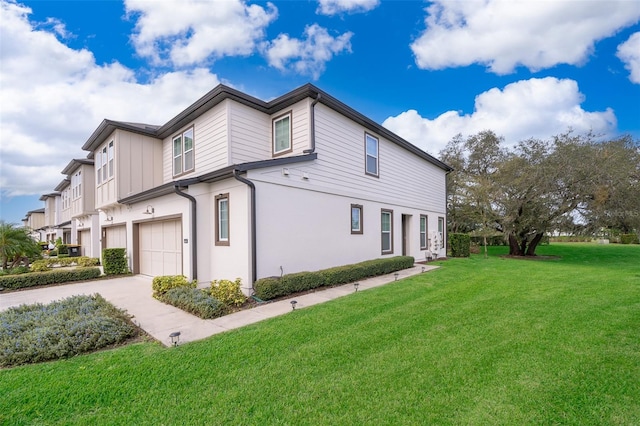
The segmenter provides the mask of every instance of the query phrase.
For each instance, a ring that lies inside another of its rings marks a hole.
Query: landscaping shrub
[[[55,284],[73,281],[91,280],[100,276],[101,272],[99,268],[74,268],[76,269],[58,270],[54,270],[42,272],[33,272],[25,274],[0,276],[0,287],[13,289],[17,289],[35,286]]]
[[[195,315],[203,319],[210,319],[220,317],[226,313],[226,309],[224,304],[203,290],[186,286],[180,286],[169,290],[165,293],[158,296],[159,300]]]
[[[98,294],[91,296],[75,296],[48,304],[23,305],[0,312],[0,366],[4,367],[68,357],[125,341],[136,334],[137,330],[130,322],[126,314],[109,303]]]
[[[640,242],[637,234],[621,234],[620,237],[620,243],[623,244],[640,244]]]
[[[68,255],[68,246],[65,244],[61,244],[57,246],[58,252],[58,256],[64,254]]]
[[[409,256],[398,256],[390,258],[370,260],[354,264],[336,267],[314,272],[303,272],[292,274],[287,274],[282,277],[270,277],[257,280],[254,284],[255,295],[262,300],[268,300],[294,293],[320,287],[347,283],[374,276],[387,274],[413,266],[415,259]]]
[[[241,290],[241,279],[238,277],[235,281],[225,280],[215,280],[211,282],[211,286],[209,290],[210,295],[224,304],[230,306],[240,306],[246,301],[246,297]]]
[[[27,273],[31,271],[29,267],[23,266],[18,266],[13,268],[5,270],[0,270],[0,276],[3,275],[15,275]]]
[[[125,248],[107,248],[102,250],[102,259],[103,267],[105,275],[112,275],[125,274],[129,273],[128,263],[127,261]]]
[[[196,288],[196,282],[188,282],[185,276],[181,275],[169,275],[167,276],[158,276],[154,277],[152,281],[153,297],[158,298],[170,290],[176,288],[181,287]]]
[[[60,266],[60,267],[76,265],[80,267],[97,266],[99,263],[99,259],[84,256],[80,257],[63,257],[42,259],[32,262],[31,267],[31,271],[38,272],[46,271],[53,267]]]
[[[470,257],[470,237],[468,234],[458,233],[453,233],[449,235],[449,240],[451,251],[452,257]]]

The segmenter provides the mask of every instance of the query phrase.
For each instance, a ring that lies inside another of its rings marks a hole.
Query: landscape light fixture
[[[422,266],[421,271],[423,274],[425,272],[425,268],[426,267]]]
[[[354,284],[355,292],[357,292],[358,291],[359,283],[360,282],[355,282]]]
[[[295,300],[293,300],[289,303],[291,303],[292,309],[293,310],[295,310],[295,305],[296,307],[297,301]]]
[[[177,332],[173,332],[169,335],[171,342],[172,346],[177,347],[179,342],[180,334],[181,334],[180,331],[175,331]]]
[[[395,281],[399,280],[398,279],[399,274],[397,272],[395,273],[394,274]]]

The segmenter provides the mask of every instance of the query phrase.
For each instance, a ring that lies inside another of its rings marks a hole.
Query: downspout
[[[192,272],[193,280],[197,282],[197,234],[196,199],[192,196],[188,194],[181,191],[177,182],[174,186],[175,193],[190,200],[191,204],[191,248],[192,268]]]
[[[316,99],[312,102],[311,106],[310,117],[310,123],[311,139],[310,143],[312,148],[302,151],[306,154],[314,153],[316,148],[315,131],[315,105],[319,102],[322,94],[318,93]]]
[[[253,182],[239,175],[239,169],[233,169],[233,175],[235,179],[249,186],[250,190],[250,207],[251,221],[250,225],[251,239],[251,244],[252,246],[251,253],[252,281],[252,290],[254,284],[257,279],[257,252],[256,219],[256,189]]]

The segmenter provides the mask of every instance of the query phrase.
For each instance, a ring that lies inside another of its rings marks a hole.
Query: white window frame
[[[393,237],[393,210],[385,209],[381,209],[381,254],[392,254],[394,250]],[[384,229],[384,219],[385,215],[389,217],[389,229],[387,230]],[[388,248],[385,248],[385,234],[388,234],[389,246]]]
[[[220,194],[215,197],[216,206],[215,207],[215,218],[216,222],[215,231],[216,235],[215,242],[216,246],[230,246],[230,212],[229,193],[225,194]],[[226,224],[225,219],[221,213],[223,211],[222,206],[226,204]],[[226,230],[226,236],[222,234]]]
[[[365,132],[364,144],[365,156],[365,174],[372,176],[379,177],[379,138]],[[369,158],[375,159],[375,170],[370,170],[369,165]],[[375,152],[371,152],[369,142],[375,142]]]
[[[179,134],[172,137],[171,147],[173,168],[173,176],[177,176],[194,171],[195,167],[195,161],[194,148],[195,148],[194,127],[193,126],[186,129]],[[185,149],[185,141],[188,137],[191,141],[191,146]],[[176,147],[178,147],[178,151],[176,151]]]
[[[426,215],[420,215],[420,249],[423,250],[427,250],[428,248],[428,216]]]
[[[438,231],[441,242],[441,248],[442,248],[446,247],[445,240],[445,218],[443,217],[438,217]]]
[[[113,140],[108,143],[108,175],[109,179],[114,177],[114,142]]]
[[[283,155],[287,153],[292,152],[292,112],[291,111],[274,118],[272,121],[272,150],[273,156]],[[278,129],[283,128],[277,125],[285,120],[288,120],[288,125],[286,128],[288,133],[287,138],[288,145],[281,149],[277,150],[278,140]]]
[[[94,163],[96,167],[96,184],[97,186],[101,185],[102,181],[101,156],[101,150],[99,150],[96,154],[96,158]]]
[[[363,206],[358,204],[351,204],[351,221],[350,219],[351,225],[351,234],[363,235]],[[354,213],[356,210],[358,213],[358,226],[354,228]]]
[[[102,162],[101,166],[102,172],[102,180],[103,182],[107,182],[108,178],[107,171],[107,161],[108,157],[107,150],[107,145],[105,145],[102,149]]]

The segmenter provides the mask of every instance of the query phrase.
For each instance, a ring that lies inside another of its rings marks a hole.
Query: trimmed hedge
[[[400,270],[412,267],[416,260],[409,256],[397,256],[392,258],[370,260],[354,264],[341,266],[313,272],[302,272],[291,274],[287,274],[281,277],[268,277],[257,280],[254,284],[255,295],[262,300],[268,300],[298,292],[325,286],[330,286],[348,283],[370,277],[388,274]]]
[[[66,266],[72,266],[76,265],[81,267],[96,266],[100,263],[98,258],[92,258],[84,256],[79,257],[49,258],[34,261],[31,265],[31,270],[35,272],[41,272],[57,266],[63,267]]]
[[[194,288],[196,287],[196,282],[191,282],[187,281],[186,277],[182,275],[170,275],[166,276],[157,276],[153,278],[152,283],[153,297],[158,299],[167,292],[172,289],[181,287]]]
[[[458,233],[449,234],[449,242],[451,250],[452,257],[470,257],[470,237],[468,234]]]
[[[137,334],[137,329],[131,323],[127,314],[116,308],[99,295],[91,296],[74,296],[45,305],[38,304],[13,307],[0,313],[0,366],[4,367],[64,358],[95,350],[124,341]]]
[[[227,312],[226,306],[221,302],[213,297],[203,290],[186,286],[181,286],[169,290],[165,293],[156,297],[161,301],[193,314],[203,319],[210,319],[222,316]]]
[[[25,288],[35,286],[55,284],[73,281],[91,280],[100,276],[101,272],[99,268],[77,268],[68,270],[55,270],[43,272],[33,272],[25,274],[0,276],[0,287],[15,289]]]
[[[102,257],[103,267],[105,275],[112,275],[125,274],[129,273],[128,263],[127,261],[125,248],[107,248],[102,250]]]
[[[620,237],[620,243],[623,244],[640,244],[640,242],[637,234],[621,234]]]

